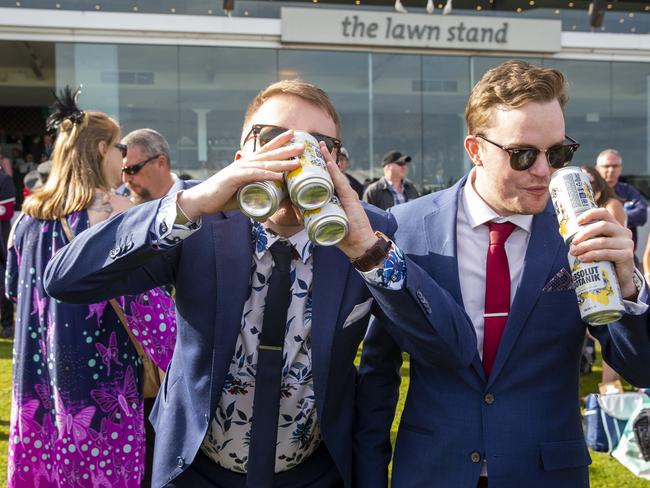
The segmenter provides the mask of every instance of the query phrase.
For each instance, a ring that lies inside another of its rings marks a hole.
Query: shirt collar
[[[500,216],[490,207],[485,202],[478,194],[472,185],[476,175],[476,170],[472,169],[463,188],[463,203],[465,214],[470,225],[473,229],[488,222],[493,221],[500,223],[506,222],[510,222],[529,233],[531,232],[532,226],[533,215],[515,214],[505,217]]]
[[[306,230],[304,229],[288,238],[284,238],[276,234],[269,229],[266,228],[260,223],[251,219],[252,224],[251,231],[251,238],[254,251],[258,259],[261,259],[273,243],[281,239],[289,241],[299,255],[301,261],[305,264],[311,258],[313,251],[313,244],[308,238]]]

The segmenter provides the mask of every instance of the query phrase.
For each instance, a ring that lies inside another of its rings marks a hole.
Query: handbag
[[[585,438],[587,446],[595,451],[611,453],[617,446],[628,421],[647,396],[643,393],[633,392],[620,393],[607,395],[589,394],[586,399],[585,418]]]
[[[622,433],[619,444],[611,454],[616,459],[635,475],[641,478],[650,480],[650,463],[647,458],[648,438],[648,433],[647,429],[648,421],[648,412],[650,412],[650,397],[645,397],[632,414]]]
[[[122,307],[115,298],[109,300],[110,303],[136,351],[142,363],[143,378],[142,379],[144,398],[155,398],[157,395],[164,378],[165,372],[156,366],[148,355],[146,354],[141,345],[137,340],[130,329],[124,311]],[[63,228],[64,233],[69,241],[73,240],[74,236],[66,219],[61,217],[59,220]]]

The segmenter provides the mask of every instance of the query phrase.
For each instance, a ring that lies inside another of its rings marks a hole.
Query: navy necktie
[[[265,304],[256,371],[253,413],[247,470],[247,488],[271,488],[273,484],[275,465],[283,360],[283,348],[288,309],[290,301],[290,265],[293,253],[293,247],[285,241],[276,241],[270,248],[274,263]]]

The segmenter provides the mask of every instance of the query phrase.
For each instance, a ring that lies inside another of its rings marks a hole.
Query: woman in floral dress
[[[145,437],[140,358],[109,302],[88,305],[66,304],[50,298],[43,289],[43,275],[49,259],[68,242],[60,219],[65,219],[73,236],[131,206],[129,200],[109,193],[120,184],[122,161],[126,148],[119,144],[120,132],[116,122],[103,113],[79,110],[76,105],[76,94],[67,88],[60,96],[48,124],[58,130],[51,173],[46,184],[23,203],[23,215],[14,226],[10,240],[6,280],[7,293],[17,304],[16,326],[13,356],[13,396],[10,425],[8,481],[10,487],[140,487],[144,475]],[[175,321],[172,301],[165,292],[155,289],[141,295],[120,297],[131,330],[159,366],[167,368],[175,340]]]

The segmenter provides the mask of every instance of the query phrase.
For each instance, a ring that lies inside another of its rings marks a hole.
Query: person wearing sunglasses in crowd
[[[382,290],[393,299],[389,308],[417,311],[416,290],[405,287],[406,271],[415,284],[429,279],[416,266],[408,270],[400,251],[385,236],[396,230],[392,216],[369,205],[365,210],[336,163],[341,145],[338,113],[325,91],[301,80],[284,80],[263,89],[249,105],[242,130],[241,145],[234,162],[205,181],[157,201],[147,202],[82,235],[59,253],[48,269],[47,291],[63,300],[92,301],[128,290],[133,291],[171,282],[175,285],[179,327],[175,352],[152,414],[156,435],[153,487],[254,487],[317,488],[352,487],[352,448],[356,371],[353,361],[366,330],[373,302],[368,286]],[[294,130],[308,131],[317,139],[350,224],[348,236],[334,248],[313,246],[289,198],[263,223],[253,221],[236,208],[236,192],[245,184],[261,180],[279,181],[283,173],[297,168],[304,145],[290,143]],[[469,364],[475,349],[470,324],[460,309],[440,290],[436,300],[450,309],[435,338],[427,340],[434,358],[457,368]]]
[[[133,202],[137,204],[157,199],[180,190],[182,186],[179,179],[170,169],[171,162],[169,144],[161,134],[153,129],[146,128],[132,131],[122,139],[122,144],[127,145],[128,151],[123,163],[122,172],[122,180],[127,194]]]
[[[7,296],[16,303],[16,311],[11,416],[9,427],[11,439],[8,455],[8,487],[15,488],[42,486],[70,487],[85,486],[108,486],[138,488],[144,483],[145,425],[143,403],[142,363],[131,337],[140,337],[141,345],[154,360],[163,355],[156,346],[175,334],[174,304],[163,291],[152,286],[135,296],[116,293],[105,298],[117,298],[116,309],[103,299],[82,306],[55,300],[44,291],[45,266],[53,255],[70,240],[131,206],[129,199],[111,194],[120,182],[120,171],[126,147],[119,143],[120,131],[117,122],[102,112],[80,109],[75,101],[79,92],[66,87],[58,96],[48,121],[48,130],[57,132],[50,174],[45,182],[25,199],[21,215],[14,224],[9,240],[6,286]]]
[[[402,329],[380,321],[372,322],[364,342],[358,391],[358,424],[355,440],[356,487],[387,487],[387,467],[391,458],[390,429],[397,400],[402,349],[410,354],[410,387],[401,419],[393,461],[392,486],[396,488],[422,486],[472,488],[489,486],[503,488],[587,488],[589,456],[582,429],[579,393],[579,364],[586,324],[581,320],[567,258],[568,249],[562,241],[547,189],[552,173],[570,162],[579,144],[566,135],[563,111],[567,98],[565,77],[560,71],[512,59],[488,71],[472,89],[465,111],[468,133],[463,144],[474,168],[454,186],[391,209],[399,225],[393,241],[404,253],[429,273],[465,310],[474,327],[477,347],[468,368],[440,367],[421,344],[434,330],[415,341],[404,336]],[[581,227],[569,250],[582,261],[605,260],[614,262],[627,310],[620,322],[588,329],[601,344],[605,359],[634,386],[650,385],[650,336],[647,286],[634,266],[631,233],[605,209],[597,208],[580,215]],[[419,323],[431,325],[445,319],[438,304],[425,291],[421,292]]]
[[[398,204],[413,200],[420,195],[414,185],[406,179],[408,168],[407,163],[411,162],[411,157],[395,150],[387,152],[383,157],[382,162],[384,176],[377,181],[369,185],[364,192],[363,196],[363,200],[384,210]]]

